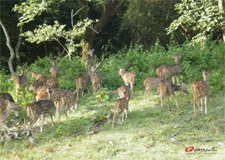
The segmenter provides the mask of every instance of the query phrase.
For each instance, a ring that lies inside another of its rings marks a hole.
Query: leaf
[[[154,146],[152,145],[144,145],[144,147],[148,148],[152,148]]]
[[[31,144],[32,145],[27,146],[27,148],[32,149],[35,147],[35,146]]]
[[[25,156],[23,155],[18,153],[14,153],[13,155],[18,158],[23,158]]]
[[[45,152],[53,152],[55,150],[51,148],[47,148],[49,149],[45,149]]]

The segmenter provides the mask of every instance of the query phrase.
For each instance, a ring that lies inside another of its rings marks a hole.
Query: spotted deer
[[[60,120],[60,117],[63,105],[64,105],[64,103],[60,103],[60,101],[64,92],[61,88],[51,88],[47,89],[47,92],[49,97],[48,99],[54,102],[56,106],[56,116],[58,120],[58,124]]]
[[[69,117],[69,112],[70,110],[74,112],[75,110],[76,109],[77,109],[78,102],[76,100],[74,92],[70,91],[65,91],[62,95],[60,100],[59,105],[61,108],[62,111],[65,105],[65,111],[66,109],[65,113],[67,118]]]
[[[59,71],[57,65],[58,59],[51,61],[53,65],[50,69],[51,77],[56,78],[60,77],[59,76]]]
[[[123,98],[127,96],[128,102],[130,100],[131,96],[131,91],[129,87],[127,86],[121,86],[118,90],[118,94],[120,98]]]
[[[32,128],[35,123],[36,123],[39,118],[41,118],[41,125],[40,130],[42,133],[43,129],[44,118],[43,115],[45,114],[49,114],[51,118],[52,126],[54,126],[53,115],[55,108],[55,107],[54,103],[50,100],[41,100],[39,101],[31,103],[33,104],[28,105],[26,111],[27,109],[27,116],[28,117],[24,118],[24,133],[26,133],[26,128],[30,129],[30,130],[33,136],[33,130]],[[28,120],[30,120],[30,122],[28,125]]]
[[[185,94],[189,94],[187,90],[186,85],[183,83],[182,82],[179,86],[177,85],[172,84],[172,82],[168,80],[165,79],[163,80],[159,83],[160,90],[161,102],[161,111],[163,111],[164,101],[164,97],[166,96],[168,100],[168,107],[171,112],[170,98],[169,100],[169,98],[171,94],[173,95],[176,102],[176,107],[179,108],[179,107],[175,94],[176,91],[181,91],[185,93]]]
[[[182,56],[180,55],[178,56],[172,56],[174,59],[176,63],[176,65],[163,65],[157,68],[156,70],[157,76],[161,78],[166,79],[170,76],[172,76],[173,82],[174,85],[175,83],[175,76],[178,84],[179,84],[179,75],[182,71],[181,64],[180,65],[180,60]]]
[[[94,49],[90,49],[92,50],[89,50],[87,54],[87,58],[85,62],[85,68],[88,73],[91,71],[91,67],[93,66],[94,60]]]
[[[147,98],[148,94],[150,94],[152,87],[157,86],[158,86],[158,85],[161,81],[162,79],[163,81],[163,78],[157,77],[148,77],[148,78],[144,80],[145,91],[144,95],[145,101],[149,100]]]
[[[127,119],[128,113],[128,103],[130,99],[130,90],[124,88],[123,90],[122,88],[118,90],[118,92],[120,91],[119,95],[120,93],[120,95],[125,97],[118,99],[115,103],[114,113],[113,117],[112,128],[114,128],[115,119],[118,117],[120,117],[122,114],[122,121],[124,121],[124,113],[125,115],[125,119]]]
[[[205,71],[202,72],[203,76],[203,80],[198,80],[192,83],[193,100],[193,104],[195,115],[196,116],[197,116],[196,105],[199,107],[199,111],[203,111],[203,102],[205,106],[205,114],[207,114],[207,110],[208,98],[210,91],[209,85],[209,81],[210,71],[207,72]],[[201,100],[201,106],[200,108],[198,101]]]
[[[7,93],[0,93],[0,98],[5,99],[3,100],[7,100],[11,102],[15,103],[15,102],[11,94]]]
[[[96,71],[99,66],[101,63],[101,62],[91,67],[92,77],[91,75],[91,80],[93,88],[93,93],[100,89],[102,86],[102,76],[100,72]]]
[[[50,86],[54,88],[60,87],[59,86],[58,78],[56,77],[52,77],[46,81],[46,85]]]
[[[11,101],[12,96],[7,96],[10,94],[1,94],[0,101],[0,126],[1,126],[7,130],[5,131],[7,131],[9,135],[10,133],[9,129],[5,123],[11,114],[12,110],[14,111],[15,115],[18,119],[20,111],[20,109],[21,107],[17,104]]]
[[[125,83],[125,84],[127,87],[130,83],[131,93],[133,93],[134,86],[136,77],[135,73],[131,72],[126,72],[125,74],[125,68],[121,68],[119,71],[119,74],[122,78]]]
[[[78,101],[79,99],[79,92],[81,89],[81,94],[83,98],[84,93],[84,89],[88,88],[87,89],[89,94],[89,87],[91,83],[91,76],[86,73],[82,73],[78,75],[76,79],[76,90],[77,96],[76,100]]]
[[[52,88],[52,86],[47,85],[43,85],[41,84],[43,83],[38,80],[35,81],[35,82],[30,85],[29,89],[31,92],[32,90],[35,96],[36,94],[36,98],[37,102],[39,100],[46,100],[49,98],[46,99],[46,90],[49,88]],[[44,94],[42,93],[45,93],[45,96],[43,96]],[[47,96],[48,98],[48,94]]]
[[[36,81],[38,81],[44,85],[45,84],[47,80],[47,76],[45,74],[41,73],[36,73],[32,72],[32,77],[35,78]]]
[[[21,70],[22,74],[23,75],[19,76],[13,75],[10,79],[10,80],[14,80],[16,83],[16,88],[15,86],[16,90],[16,95],[18,95],[18,89],[23,88],[25,88],[27,85],[28,79],[26,75],[26,69],[23,69]],[[16,97],[17,99],[17,96]]]

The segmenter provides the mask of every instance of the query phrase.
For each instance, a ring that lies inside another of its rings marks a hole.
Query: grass
[[[33,136],[34,142],[31,144],[29,137],[24,137],[19,140],[11,140],[0,143],[0,159],[26,159],[30,160],[43,159],[58,159],[62,160],[75,159],[88,159],[99,160],[108,159],[112,160],[125,159],[147,159],[180,160],[201,159],[208,160],[213,159],[222,160],[225,156],[225,147],[218,145],[218,142],[225,143],[225,112],[224,108],[225,102],[224,95],[219,95],[209,99],[208,114],[201,114],[195,118],[193,108],[191,102],[191,95],[186,95],[182,93],[177,93],[178,101],[181,107],[177,110],[173,99],[171,96],[172,104],[172,112],[168,111],[167,100],[165,100],[166,105],[162,114],[160,110],[160,98],[156,92],[151,93],[150,101],[146,103],[143,99],[144,91],[135,91],[135,92],[129,104],[129,110],[128,119],[123,123],[116,123],[114,130],[111,127],[111,123],[107,123],[103,126],[96,128],[92,127],[95,122],[113,111],[116,92],[107,92],[111,95],[108,103],[100,103],[95,97],[90,95],[83,98],[79,107],[74,113],[71,113],[69,119],[62,115],[60,124],[51,128],[50,118],[46,117],[44,129],[42,133],[38,132]],[[217,151],[211,152],[186,153],[185,149],[190,146],[197,148],[203,148],[210,149],[215,146]],[[179,134],[174,138],[178,141],[171,141],[171,134]],[[213,139],[208,142],[203,142],[202,139]],[[91,134],[93,130],[96,134]]]

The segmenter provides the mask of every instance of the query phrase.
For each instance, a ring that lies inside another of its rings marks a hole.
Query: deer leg
[[[209,97],[205,96],[205,114],[207,114],[207,108],[208,102],[208,98]]]
[[[176,77],[177,80],[177,84],[180,84],[179,79],[179,73]]]
[[[174,85],[175,83],[175,76],[172,76],[172,79]]]
[[[52,123],[52,128],[54,125],[53,116],[54,115],[50,114],[51,121]]]
[[[125,114],[125,121],[127,119],[128,115],[128,108],[124,110]]]
[[[43,128],[44,118],[43,113],[40,118],[41,118],[41,121],[40,132],[44,131],[43,130]]]
[[[201,107],[199,108],[200,110],[198,111],[202,112],[203,110],[203,106],[204,100],[205,99],[201,98]]]
[[[164,96],[162,92],[163,91],[160,91],[161,95],[161,113],[163,111],[164,101]]]
[[[33,129],[32,128],[34,124],[35,124],[38,119],[36,116],[35,116],[31,122],[30,121],[29,128],[31,129],[31,133],[33,136]]]
[[[170,112],[171,111],[171,107],[170,102],[169,95],[167,95],[168,104],[168,108]]]
[[[149,101],[148,94],[149,93],[149,89],[146,89],[144,95],[145,102]],[[150,97],[150,94],[149,95]]]
[[[176,103],[176,107],[179,108],[178,102],[176,96],[174,92],[173,95]]]
[[[117,113],[116,112],[118,111],[114,111],[114,113],[112,125],[112,129],[114,129],[114,125],[116,117],[117,117]]]

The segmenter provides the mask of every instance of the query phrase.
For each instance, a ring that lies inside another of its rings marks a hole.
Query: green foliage
[[[173,21],[167,30],[168,34],[178,29],[178,27],[182,26],[186,31],[184,32],[190,32],[192,31],[196,34],[192,38],[193,41],[198,41],[206,38],[204,36],[208,36],[222,27],[223,23],[223,18],[221,14],[219,13],[218,2],[215,2],[215,0],[201,0],[197,1],[193,0],[184,0],[174,6],[180,16],[175,20]]]

